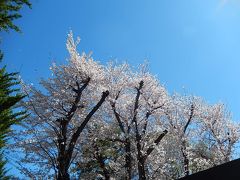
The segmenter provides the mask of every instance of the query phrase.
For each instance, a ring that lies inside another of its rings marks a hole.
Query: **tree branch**
[[[142,133],[145,134],[146,132],[147,127],[148,123],[148,119],[151,114],[152,113],[148,111],[146,114],[145,119],[145,121]]]
[[[194,106],[192,103],[190,111],[190,115],[186,124],[184,127],[183,133],[185,134],[186,131],[188,126],[189,126],[190,123],[193,117],[194,110]]]
[[[109,91],[106,91],[102,93],[102,96],[100,100],[99,101],[88,114],[84,120],[78,128],[76,132],[73,134],[68,147],[67,154],[68,158],[68,162],[70,162],[70,161],[73,151],[74,148],[77,140],[83,130],[88,122],[95,113],[100,107],[103,103],[108,95],[109,95]]]
[[[120,118],[120,116],[118,112],[116,110],[115,103],[113,103],[111,104],[112,108],[112,109],[114,113],[115,117],[122,132],[125,134],[125,131],[124,126]]]
[[[122,132],[125,134],[125,131],[124,126],[120,118],[120,116],[118,112],[116,110],[116,102],[110,102],[110,104],[114,113],[115,117]],[[119,90],[115,98],[115,101],[119,98],[120,92]]]
[[[73,104],[70,110],[67,114],[66,117],[68,122],[70,121],[73,116],[75,111],[76,111],[78,107],[78,103],[79,103],[81,99],[82,93],[84,90],[88,85],[90,81],[90,77],[88,77],[86,81],[81,88],[79,84],[76,80],[77,89],[73,88],[73,90],[76,94],[77,92],[77,95]]]
[[[162,134],[160,134],[156,140],[154,142],[155,145],[158,145],[163,138],[168,132],[167,130],[164,130]],[[153,147],[149,147],[146,152],[146,155],[144,157],[144,162],[146,159],[152,152],[155,148],[152,146]]]

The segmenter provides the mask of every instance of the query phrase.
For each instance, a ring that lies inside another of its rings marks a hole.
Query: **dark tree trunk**
[[[137,133],[136,139],[137,141],[137,154],[138,166],[139,180],[146,180],[145,169],[145,161],[143,155],[141,151],[142,150],[140,142],[141,142],[141,136]]]
[[[145,82],[141,81],[138,88],[136,88],[137,90],[136,98],[135,99],[134,110],[134,114],[132,122],[135,124],[135,133],[137,149],[137,153],[138,167],[139,180],[146,180],[145,170],[144,163],[145,165],[145,161],[142,152],[141,141],[142,137],[139,132],[139,129],[137,119],[137,110],[139,107],[139,100],[141,92],[140,91],[143,87],[144,83]]]
[[[187,144],[186,140],[183,140],[182,144],[182,148],[181,149],[184,161],[183,164],[184,162],[184,172],[185,176],[188,176],[189,174],[189,161],[186,151],[186,142]],[[184,127],[183,131],[183,135],[182,137],[183,139],[186,133],[187,129],[189,126],[193,118],[194,112],[194,104],[192,104],[190,108],[190,114],[186,124]]]
[[[183,157],[184,168],[184,172],[185,176],[188,176],[189,174],[189,160],[186,153],[185,142],[183,144],[182,151],[181,149]]]
[[[77,109],[78,104],[81,98],[81,94],[87,85],[88,81],[83,87],[77,90],[74,90],[78,93],[77,94],[75,101],[71,109],[68,113],[66,117],[61,119],[57,120],[60,124],[59,129],[60,127],[60,132],[58,136],[58,150],[57,167],[58,171],[57,178],[59,180],[70,180],[70,177],[68,171],[72,158],[73,151],[75,147],[75,145],[81,133],[91,118],[100,107],[105,100],[109,93],[108,91],[102,93],[102,96],[98,103],[97,103],[85,118],[78,128],[77,129],[70,138],[69,137],[70,141],[71,142],[67,143],[67,137],[68,125]]]
[[[139,180],[146,180],[145,167],[144,163],[145,165],[145,163],[143,159],[143,157],[141,157],[138,161],[138,168],[139,176]]]
[[[126,174],[125,179],[127,180],[131,180],[132,176],[132,165],[131,148],[131,142],[129,138],[127,137],[126,136],[124,142],[125,156],[125,164]],[[131,128],[129,125],[127,128],[127,130],[125,130],[124,125],[118,112],[117,111],[115,105],[117,104],[114,102],[112,102],[110,103],[116,119],[118,123],[119,127],[122,132],[123,133],[128,136]],[[119,97],[120,93],[120,90],[115,98],[116,101]]]
[[[59,171],[58,174],[57,180],[70,180],[70,177],[67,171],[68,170],[61,170],[63,171]]]
[[[127,138],[125,144],[125,149],[126,153],[125,158],[126,165],[125,165],[127,173],[126,178],[126,180],[131,180],[132,174],[132,164],[131,149],[131,143],[129,139],[130,138]]]
[[[68,172],[68,165],[66,161],[66,145],[67,139],[66,135],[67,133],[67,129],[68,121],[67,121],[63,119],[60,122],[60,127],[61,133],[59,134],[58,141],[59,150],[58,159],[58,164],[57,169],[58,167],[58,174],[57,179],[60,180],[66,179],[66,180],[70,179]]]

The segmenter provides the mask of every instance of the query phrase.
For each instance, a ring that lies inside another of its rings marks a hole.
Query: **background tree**
[[[169,144],[166,144],[167,149],[166,154],[166,158],[173,159],[171,164],[168,168],[167,174],[174,179],[179,177],[188,175],[220,164],[231,160],[234,156],[236,144],[239,140],[239,124],[232,121],[223,104],[218,104],[210,105],[203,101],[201,98],[193,96],[183,96],[176,94],[172,96],[172,104],[167,112],[166,111],[168,121],[164,121],[169,124],[165,126],[169,126],[169,135],[166,139],[166,141],[174,142],[175,146],[170,151]]]

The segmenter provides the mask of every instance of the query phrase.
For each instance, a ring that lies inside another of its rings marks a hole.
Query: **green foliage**
[[[7,134],[10,130],[10,126],[19,122],[26,117],[26,111],[15,112],[13,111],[15,106],[24,96],[19,93],[19,89],[15,88],[19,83],[16,77],[17,73],[6,73],[6,67],[2,67],[4,68],[0,68],[0,179],[10,179],[10,177],[6,176],[6,171],[4,167],[6,163],[4,159],[3,152],[4,147],[6,142]],[[20,32],[19,27],[14,24],[13,21],[21,17],[19,13],[20,9],[25,5],[31,8],[31,3],[27,0],[0,0],[0,31],[7,31],[7,32],[11,29],[17,31],[15,32]],[[0,63],[3,58],[3,54],[0,49]]]
[[[86,157],[92,157],[87,161],[79,163],[74,170],[77,172],[81,172],[78,174],[81,174],[81,178],[85,178],[88,179],[92,178],[96,178],[96,172],[104,176],[104,172],[102,171],[107,171],[108,173],[113,175],[113,171],[109,164],[110,161],[116,161],[118,157],[119,157],[121,153],[118,147],[116,147],[116,142],[114,142],[107,140],[97,139],[90,147],[84,148],[83,149],[83,156]],[[102,161],[102,165],[100,161]]]
[[[2,180],[6,180],[10,179],[10,177],[6,175],[6,171],[4,167],[6,163],[6,162],[3,157],[3,153],[1,151],[0,157],[0,161],[1,159],[0,164],[0,179]]]
[[[22,5],[26,5],[31,8],[31,5],[29,1],[27,0],[0,0],[0,31],[9,31],[9,29],[16,30],[14,31],[20,32],[20,31],[19,27],[14,24],[13,21],[16,19],[20,18],[22,16],[17,12],[24,6]]]
[[[7,73],[5,67],[4,67],[0,69],[0,152],[0,179],[9,179],[7,178],[9,177],[5,176],[6,172],[4,166],[6,162],[3,157],[3,147],[5,146],[7,134],[10,130],[10,126],[19,122],[28,115],[26,113],[25,111],[15,112],[14,111],[15,106],[24,96],[20,93],[18,88],[14,88],[19,84],[19,82],[16,77],[17,73]]]

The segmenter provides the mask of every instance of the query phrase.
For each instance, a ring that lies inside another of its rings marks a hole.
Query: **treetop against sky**
[[[126,0],[118,1],[97,0],[79,1],[75,0],[67,1],[40,1],[32,0],[32,9],[25,7],[21,12],[23,17],[15,22],[22,30],[22,35],[15,33],[3,33],[2,47],[5,57],[4,61],[10,71],[19,71],[25,81],[36,84],[40,78],[49,76],[49,67],[52,62],[65,63],[67,55],[64,44],[66,36],[70,29],[77,35],[81,37],[80,51],[93,52],[93,57],[103,64],[110,60],[126,61],[132,65],[136,65],[148,60],[151,72],[155,73],[170,92],[174,91],[201,96],[211,103],[221,101],[226,104],[232,112],[235,119],[239,119],[240,95],[240,73],[239,69],[240,47],[240,4],[238,0],[192,0],[172,1],[166,0],[160,1],[156,0],[150,1],[139,0],[130,1]]]
[[[94,179],[98,177],[103,177],[107,180],[111,178],[135,179],[137,175],[140,180],[153,179],[175,179],[229,161],[235,157],[237,143],[239,139],[239,123],[233,122],[227,110],[223,104],[208,105],[202,98],[196,96],[175,94],[169,95],[165,87],[161,85],[157,78],[153,75],[142,64],[137,70],[127,63],[121,64],[110,63],[103,65],[95,61],[90,55],[77,51],[77,45],[71,32],[68,36],[66,47],[69,53],[69,60],[67,64],[61,65],[54,63],[51,67],[52,77],[39,81],[45,92],[23,83],[23,90],[28,96],[22,104],[30,114],[23,123],[20,130],[12,131],[12,142],[9,146],[11,157],[16,157],[15,166],[27,177],[46,177],[51,179],[55,177],[60,180],[77,179]],[[24,155],[19,158],[19,154]]]

